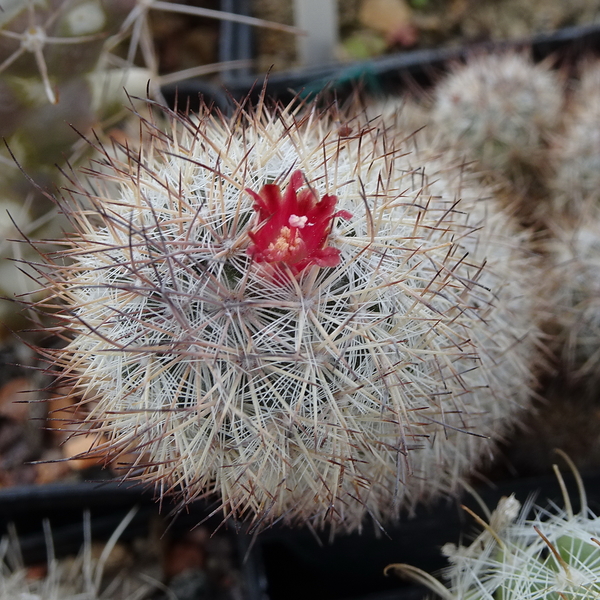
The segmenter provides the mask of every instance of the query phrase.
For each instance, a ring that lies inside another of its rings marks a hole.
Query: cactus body
[[[561,332],[562,358],[571,375],[578,377],[584,377],[590,382],[597,381],[600,376],[600,216],[597,210],[589,211],[587,222],[575,227],[558,230],[556,237],[547,244],[551,259],[550,277],[554,284],[554,292],[553,296],[554,310]]]
[[[522,245],[527,239],[450,153],[417,153],[376,120],[367,127],[352,122],[350,137],[341,137],[331,117],[311,111],[298,117],[283,109],[274,114],[265,111],[223,120],[203,114],[197,120],[175,119],[167,134],[146,125],[146,142],[126,159],[109,154],[92,184],[81,182],[69,211],[79,230],[65,254],[69,261],[45,272],[52,301],[63,307],[64,325],[72,341],[54,357],[82,399],[84,429],[98,432],[97,452],[130,461],[129,474],[181,495],[185,502],[217,492],[225,514],[269,522],[279,519],[355,529],[368,514],[379,522],[396,518],[400,509],[457,488],[461,476],[471,472],[528,402],[535,356],[536,265]]]
[[[502,498],[490,516],[488,524],[479,519],[485,530],[468,546],[447,544],[442,549],[450,564],[444,575],[449,583],[448,587],[427,574],[408,565],[390,565],[385,572],[397,571],[422,583],[438,596],[447,600],[589,600],[600,597],[600,546],[598,540],[600,536],[600,519],[587,507],[585,493],[580,477],[577,473],[582,507],[578,513],[574,512],[569,497],[565,495],[565,508],[561,509],[553,505],[547,509],[527,503],[522,509],[514,495]]]
[[[598,98],[600,91],[600,65],[596,62],[589,62],[583,69],[579,85],[575,92],[572,104],[566,116],[564,132],[556,139],[552,153],[553,175],[550,181],[551,199],[553,209],[557,215],[565,214],[580,217],[592,207],[597,207],[600,203],[600,102]]]
[[[562,86],[557,76],[545,66],[535,65],[524,54],[509,53],[497,55],[483,55],[471,57],[466,65],[460,66],[437,85],[432,117],[453,144],[459,144],[486,167],[500,172],[510,179],[521,182],[530,171],[540,168],[540,159],[544,157],[544,146],[559,123],[562,103]]]

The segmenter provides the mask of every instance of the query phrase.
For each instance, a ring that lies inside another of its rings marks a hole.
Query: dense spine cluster
[[[448,153],[419,152],[381,122],[353,122],[348,137],[341,136],[330,117],[313,107],[300,114],[289,109],[240,111],[229,120],[202,113],[196,120],[173,115],[170,131],[164,132],[145,121],[147,141],[137,152],[105,153],[103,166],[87,173],[92,182],[72,182],[72,201],[62,203],[78,232],[43,273],[49,293],[47,304],[63,311],[59,330],[71,341],[51,356],[61,366],[60,378],[82,396],[79,430],[97,433],[96,451],[122,463],[126,474],[154,484],[160,493],[179,492],[184,502],[217,493],[225,514],[270,523],[277,519],[355,529],[368,514],[378,522],[396,518],[400,509],[458,487],[462,476],[473,471],[527,404],[536,360],[536,263],[525,248],[526,238],[467,170]],[[294,249],[305,243],[302,258]]]
[[[386,570],[411,577],[426,586],[439,597],[448,600],[590,600],[600,596],[600,519],[588,508],[582,480],[577,473],[581,505],[579,512],[574,512],[571,502],[565,491],[565,508],[532,506],[531,500],[522,507],[513,495],[501,499],[496,509],[488,516],[489,523],[477,518],[484,530],[469,546],[449,544],[443,546],[442,551],[448,558],[450,565],[445,571],[448,587],[424,572],[405,564],[390,565]],[[561,489],[566,489],[559,474]]]

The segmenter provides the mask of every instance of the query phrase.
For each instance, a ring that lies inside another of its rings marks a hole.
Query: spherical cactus
[[[97,433],[96,451],[123,463],[126,474],[154,484],[160,493],[177,492],[185,502],[217,493],[226,516],[255,519],[263,526],[279,519],[354,530],[367,514],[379,522],[397,518],[400,509],[458,487],[460,478],[472,471],[527,404],[536,360],[537,265],[524,244],[528,241],[451,152],[418,152],[377,121],[349,123],[342,136],[335,120],[313,108],[299,115],[289,109],[240,111],[230,121],[202,113],[196,120],[176,116],[165,133],[144,122],[146,142],[126,157],[106,151],[104,166],[89,171],[93,181],[72,182],[72,201],[62,203],[79,232],[45,272],[51,305],[63,307],[59,333],[71,341],[49,357],[60,366],[59,379],[82,396],[79,429]]]
[[[436,86],[432,117],[453,144],[458,144],[489,169],[500,172],[518,183],[525,181],[529,172],[540,168],[540,160],[544,155],[544,146],[559,123],[562,104],[562,86],[558,76],[542,64],[535,65],[525,54],[509,53],[472,56],[465,65],[459,66]]]
[[[488,524],[478,518],[485,530],[468,546],[446,544],[442,549],[450,564],[444,575],[449,582],[449,587],[418,569],[403,564],[391,565],[386,569],[387,573],[396,572],[412,578],[425,585],[438,596],[447,600],[552,600],[556,598],[572,600],[585,600],[600,597],[600,519],[588,509],[583,485],[577,473],[582,505],[578,513],[574,512],[569,497],[565,495],[565,509],[554,506],[548,509],[526,504],[522,510],[514,495],[502,499],[490,517]]]
[[[550,181],[551,199],[552,208],[557,215],[565,214],[581,216],[589,206],[600,204],[600,102],[597,98],[600,94],[600,62],[587,62],[582,70],[579,86],[575,91],[570,108],[566,115],[564,131],[556,138],[552,153],[552,161],[554,174]]]

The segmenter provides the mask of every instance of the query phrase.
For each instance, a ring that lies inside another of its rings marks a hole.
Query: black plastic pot
[[[441,48],[401,52],[363,61],[348,63],[334,63],[307,68],[298,68],[270,74],[252,72],[249,68],[226,71],[220,76],[223,86],[234,100],[240,101],[245,98],[256,99],[265,86],[267,97],[287,102],[299,94],[304,97],[316,94],[325,90],[334,90],[342,97],[360,85],[374,94],[395,94],[409,82],[422,86],[428,86],[450,61],[461,59],[473,52],[506,48],[531,48],[535,59],[540,60],[552,55],[562,61],[568,61],[585,53],[600,51],[600,24],[565,28],[548,34],[538,35],[530,39],[502,42],[489,42],[454,48]],[[253,29],[248,25],[224,21],[221,25],[219,54],[221,61],[248,60],[253,58]],[[250,15],[250,0],[221,0],[221,10]],[[182,94],[188,88],[186,84],[179,87]],[[231,106],[228,101],[223,108]]]
[[[125,533],[123,539],[127,539],[147,533],[149,519],[160,512],[152,493],[139,485],[104,481],[22,486],[0,490],[0,538],[7,530],[9,524],[13,524],[17,530],[25,563],[34,563],[45,560],[46,550],[42,524],[47,519],[51,525],[55,550],[58,556],[76,553],[83,543],[82,517],[85,510],[90,512],[93,538],[101,540],[107,540],[131,508],[135,506],[139,509]],[[207,506],[198,504],[192,511],[181,514],[181,519],[174,519],[172,525],[175,533],[188,531],[208,514]],[[166,516],[174,507],[167,502],[160,511]],[[221,520],[216,518],[211,524],[216,528]]]
[[[256,534],[237,524],[229,523],[224,528],[237,548],[248,600],[404,600],[423,598],[424,590],[394,577],[385,578],[382,570],[390,563],[405,562],[432,573],[446,565],[439,548],[446,542],[456,542],[478,528],[460,505],[461,501],[481,515],[481,511],[473,497],[460,499],[440,501],[432,506],[420,507],[414,516],[405,518],[400,524],[383,531],[369,524],[362,534],[339,535],[330,543],[325,532],[317,536],[308,529],[277,526]],[[86,483],[22,487],[0,491],[0,531],[5,531],[9,522],[15,523],[19,533],[25,560],[33,563],[45,559],[46,553],[42,524],[43,519],[50,520],[57,555],[76,552],[83,542],[82,514],[86,510],[90,510],[93,536],[99,539],[107,539],[133,505],[140,508],[124,535],[125,540],[147,534],[150,522],[160,511],[152,495],[139,486],[110,483]],[[477,493],[489,508],[494,508],[501,497],[514,493],[522,503],[535,494],[540,505],[552,500],[561,507],[563,503],[559,485],[553,476],[508,481],[479,488]],[[175,538],[182,536],[210,514],[212,507],[197,502],[174,517],[166,517],[170,525],[169,534]],[[590,474],[584,478],[590,509],[600,512],[600,474]],[[575,512],[579,504],[575,482],[571,476],[564,475]],[[205,521],[210,528],[217,529],[223,519],[217,514]],[[164,504],[161,511],[164,517],[174,509],[174,505]]]
[[[449,63],[462,59],[472,53],[513,48],[530,48],[535,59],[540,60],[553,56],[558,63],[569,63],[584,54],[600,54],[600,24],[562,28],[552,33],[539,35],[529,39],[500,42],[484,42],[456,48],[440,48],[400,52],[362,61],[347,63],[334,63],[267,74],[254,72],[248,68],[226,71],[221,74],[221,86],[202,79],[194,79],[165,87],[163,93],[172,106],[177,94],[177,104],[181,109],[189,105],[192,110],[197,109],[201,100],[213,105],[226,114],[231,112],[236,102],[247,100],[255,102],[265,88],[267,98],[287,103],[298,97],[309,98],[324,92],[333,92],[342,99],[359,87],[368,94],[378,96],[397,94],[408,85],[426,88],[446,69]],[[221,61],[249,61],[252,57],[252,28],[247,25],[224,21],[221,25],[219,53]],[[222,10],[249,15],[250,0],[221,0]]]

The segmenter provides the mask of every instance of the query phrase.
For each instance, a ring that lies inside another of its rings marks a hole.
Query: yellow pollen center
[[[272,260],[283,260],[293,254],[299,249],[301,242],[299,236],[292,234],[292,230],[288,227],[285,226],[281,228],[280,233],[277,239],[269,245],[268,250]]]

